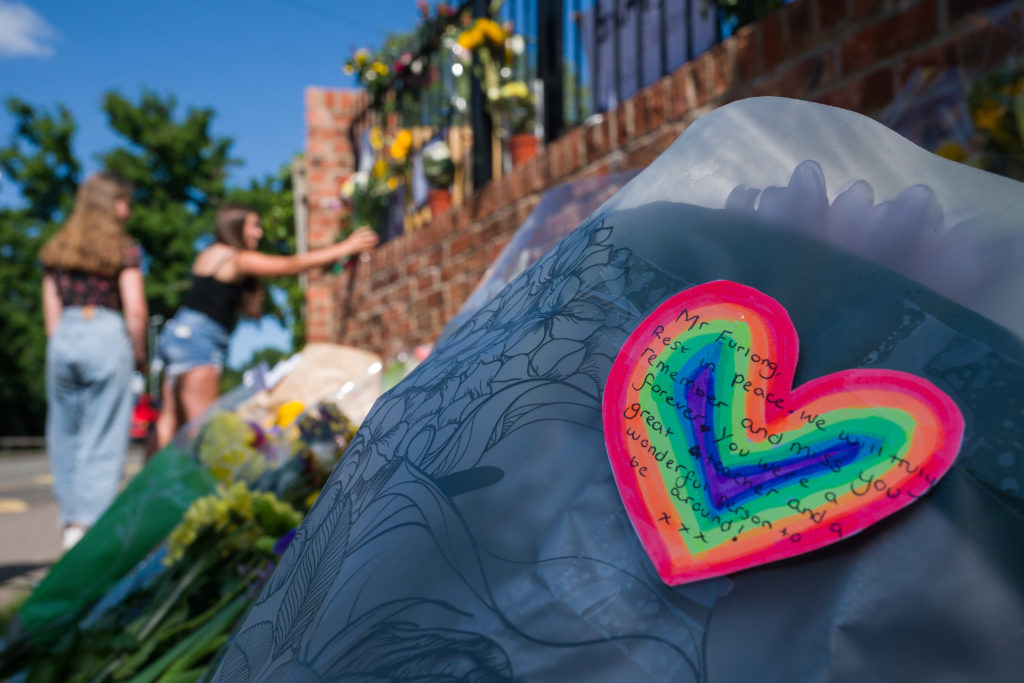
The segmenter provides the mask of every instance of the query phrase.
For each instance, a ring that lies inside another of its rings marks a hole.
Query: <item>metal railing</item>
[[[537,132],[545,143],[555,140],[570,128],[617,107],[620,103],[720,42],[744,25],[758,19],[792,0],[503,0],[496,18],[513,24],[513,30],[524,37],[526,48],[510,64],[511,78],[531,84],[537,100]],[[401,124],[445,127],[459,118],[472,127],[472,188],[480,188],[492,178],[492,121],[484,109],[484,97],[477,79],[473,78],[468,98],[457,97],[450,89],[453,57],[435,46],[431,54],[423,54],[439,73],[439,81],[421,92],[416,119]],[[464,0],[456,6],[477,16],[486,16],[492,7],[492,0]],[[353,148],[358,148],[364,124],[353,128]],[[359,124],[380,119],[369,112]]]

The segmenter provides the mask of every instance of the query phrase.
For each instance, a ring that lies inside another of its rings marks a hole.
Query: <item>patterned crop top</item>
[[[102,306],[120,312],[122,307],[118,279],[119,274],[111,276],[81,271],[66,271],[47,267],[46,272],[54,278],[60,299],[64,307],[79,306]],[[122,269],[139,268],[141,263],[141,250],[137,244],[133,243],[124,249]]]

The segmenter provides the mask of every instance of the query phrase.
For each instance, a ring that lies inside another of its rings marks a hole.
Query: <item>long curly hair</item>
[[[78,189],[72,214],[60,230],[46,242],[40,253],[39,259],[45,267],[65,271],[80,271],[108,276],[116,275],[123,267],[125,253],[133,247],[134,243],[123,230],[123,221],[115,214],[115,202],[120,199],[130,201],[134,187],[127,181],[109,172],[103,171],[90,176]]]

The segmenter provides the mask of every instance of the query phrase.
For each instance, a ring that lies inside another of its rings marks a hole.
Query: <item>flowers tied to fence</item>
[[[535,102],[528,86],[524,82],[512,79],[513,71],[511,67],[517,56],[525,50],[525,40],[522,35],[514,34],[512,23],[500,24],[490,17],[478,17],[472,21],[458,37],[452,48],[456,57],[465,64],[471,63],[475,75],[480,79],[485,98],[486,106],[494,121],[506,135],[528,132],[532,132],[535,115]]]
[[[422,154],[423,171],[427,182],[432,188],[445,189],[451,185],[454,179],[455,168],[450,149],[446,142],[442,139],[436,139],[423,147]]]

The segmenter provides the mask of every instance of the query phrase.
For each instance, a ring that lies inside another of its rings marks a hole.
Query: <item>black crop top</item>
[[[233,328],[236,321],[241,295],[241,285],[237,283],[226,283],[218,280],[211,276],[201,276],[192,274],[192,285],[183,302],[184,306],[204,314],[225,328],[229,333]]]

